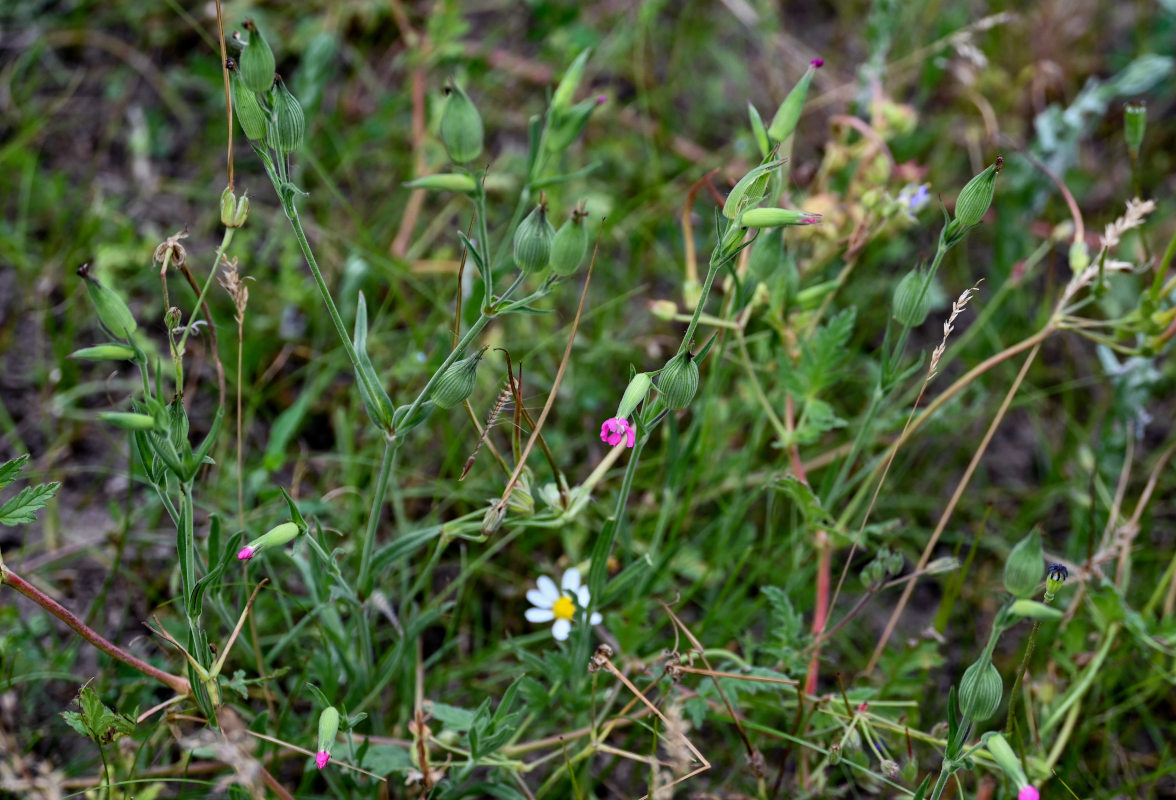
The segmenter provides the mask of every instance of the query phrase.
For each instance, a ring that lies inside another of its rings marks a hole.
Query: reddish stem
[[[166,685],[178,694],[185,695],[190,694],[191,688],[188,679],[167,673],[137,658],[118,647],[87,626],[84,622],[62,605],[5,567],[0,564],[0,583],[5,583],[64,622],[83,638],[98,649],[147,676],[155,679]]]

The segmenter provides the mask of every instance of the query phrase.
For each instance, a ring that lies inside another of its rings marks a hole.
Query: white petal
[[[563,641],[567,639],[569,635],[571,624],[569,620],[563,619],[557,619],[553,626],[553,636],[558,640]]]
[[[562,589],[571,593],[576,593],[581,585],[581,578],[579,570],[573,566],[565,571],[562,577],[561,584]]]
[[[541,575],[537,580],[538,589],[547,601],[545,606],[550,607],[559,598],[560,592],[552,579],[545,575]]]
[[[602,614],[593,612],[590,618],[590,625],[597,625],[601,624],[602,620]]]
[[[590,600],[590,593],[587,586],[580,586],[577,592],[578,605],[582,608],[586,608],[589,604]]]
[[[527,600],[534,606],[538,608],[551,608],[552,602],[543,593],[536,589],[527,590],[526,596]]]
[[[525,615],[526,619],[533,623],[543,623],[551,621],[554,617],[554,612],[549,609],[537,608],[531,608],[526,610]]]

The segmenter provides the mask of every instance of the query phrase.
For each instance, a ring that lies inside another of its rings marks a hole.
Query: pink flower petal
[[[1018,800],[1039,800],[1039,792],[1033,785],[1027,785],[1020,788],[1018,795]]]
[[[237,558],[240,560],[248,560],[252,558],[255,553],[254,547],[247,546],[238,551]]]
[[[824,60],[820,58],[815,58],[809,63],[815,68],[820,68],[824,65]]]
[[[330,754],[324,750],[320,750],[315,757],[315,761],[318,769],[321,770],[325,767],[330,759]]]

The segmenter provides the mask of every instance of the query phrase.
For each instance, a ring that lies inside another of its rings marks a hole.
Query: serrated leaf
[[[847,426],[847,422],[835,414],[831,405],[824,401],[815,397],[808,397],[803,403],[800,421],[794,433],[795,440],[802,444],[813,444],[827,431]]]
[[[14,497],[0,507],[0,524],[10,526],[30,523],[35,520],[35,512],[44,507],[57,491],[61,484],[57,482],[24,488]]]
[[[60,712],[63,719],[76,731],[101,744],[109,744],[124,736],[130,735],[135,729],[134,718],[127,715],[117,714],[104,705],[96,693],[88,687],[83,687],[75,700],[82,709],[80,714],[76,712]]]
[[[769,484],[768,488],[775,489],[789,496],[796,504],[806,522],[812,524],[832,525],[834,521],[832,516],[823,508],[819,499],[809,486],[792,475],[788,475]]]
[[[7,487],[17,478],[29,459],[29,455],[26,454],[0,465],[0,489]]]

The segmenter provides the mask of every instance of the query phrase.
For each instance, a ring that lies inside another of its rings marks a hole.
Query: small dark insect
[[[1048,566],[1047,576],[1050,581],[1063,582],[1068,578],[1068,571],[1067,567],[1060,563],[1054,563]]]

